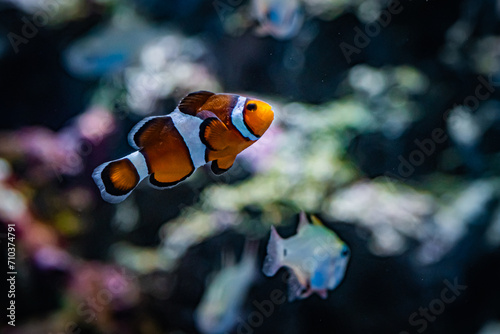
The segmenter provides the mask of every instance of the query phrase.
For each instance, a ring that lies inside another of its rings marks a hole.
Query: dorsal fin
[[[215,95],[214,93],[207,91],[198,91],[189,94],[182,99],[177,108],[183,113],[195,116],[197,112],[211,96]]]
[[[306,213],[303,211],[301,211],[299,219],[299,223],[297,227],[297,232],[299,232],[310,223],[308,222]]]
[[[317,216],[313,215],[311,215],[311,220],[313,225],[318,226],[325,227],[323,223]]]

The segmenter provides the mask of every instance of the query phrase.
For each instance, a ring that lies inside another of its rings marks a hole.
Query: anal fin
[[[212,161],[211,168],[212,172],[217,175],[224,173],[230,169],[234,163],[236,157],[234,156],[232,157],[220,158]]]

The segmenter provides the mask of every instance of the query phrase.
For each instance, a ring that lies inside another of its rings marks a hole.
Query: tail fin
[[[131,192],[139,183],[142,179],[148,175],[148,170],[144,158],[140,152],[135,152],[123,158],[105,163],[97,167],[93,172],[92,176],[101,193],[102,198],[106,201],[112,203],[117,203],[121,202],[129,196]]]
[[[272,276],[276,274],[276,273],[282,265],[283,251],[284,251],[283,240],[279,235],[273,225],[271,228],[271,233],[267,248],[267,254],[264,262],[263,269],[263,273],[267,276]]]

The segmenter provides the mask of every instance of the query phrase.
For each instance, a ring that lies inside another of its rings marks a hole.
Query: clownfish
[[[216,174],[221,174],[231,168],[237,155],[258,140],[270,126],[274,118],[274,113],[270,105],[262,101],[233,94],[217,94],[206,91],[200,91],[189,94],[183,98],[175,110],[168,115],[148,117],[134,126],[128,136],[129,144],[137,150],[123,158],[102,164],[95,169],[92,176],[100,191],[103,199],[111,203],[122,202],[142,180],[149,176],[149,182],[153,187],[161,189],[172,187],[189,177],[197,168],[211,161],[211,169]]]
[[[302,299],[308,297],[315,292],[324,300],[327,296],[327,290],[333,290],[340,284],[345,274],[350,255],[349,247],[331,230],[325,227],[317,217],[311,216],[312,224],[308,223],[306,215],[302,211],[296,235],[286,239],[281,238],[273,225],[271,233],[263,268],[263,273],[267,276],[273,276],[283,266],[288,267],[291,272],[289,282],[289,300],[291,301],[297,298]]]

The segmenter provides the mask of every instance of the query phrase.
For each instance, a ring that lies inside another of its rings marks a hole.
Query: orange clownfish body
[[[187,95],[173,112],[165,116],[156,116],[146,118],[133,127],[129,135],[129,144],[138,150],[123,158],[100,165],[94,171],[92,175],[101,192],[103,199],[112,203],[122,202],[138,184],[143,179],[149,176],[149,181],[152,186],[163,189],[174,186],[188,177],[200,166],[212,161],[211,169],[216,175],[226,171],[232,166],[237,155],[258,140],[270,126],[274,118],[274,114],[270,105],[262,101],[232,94],[216,94],[206,91],[199,91]]]

